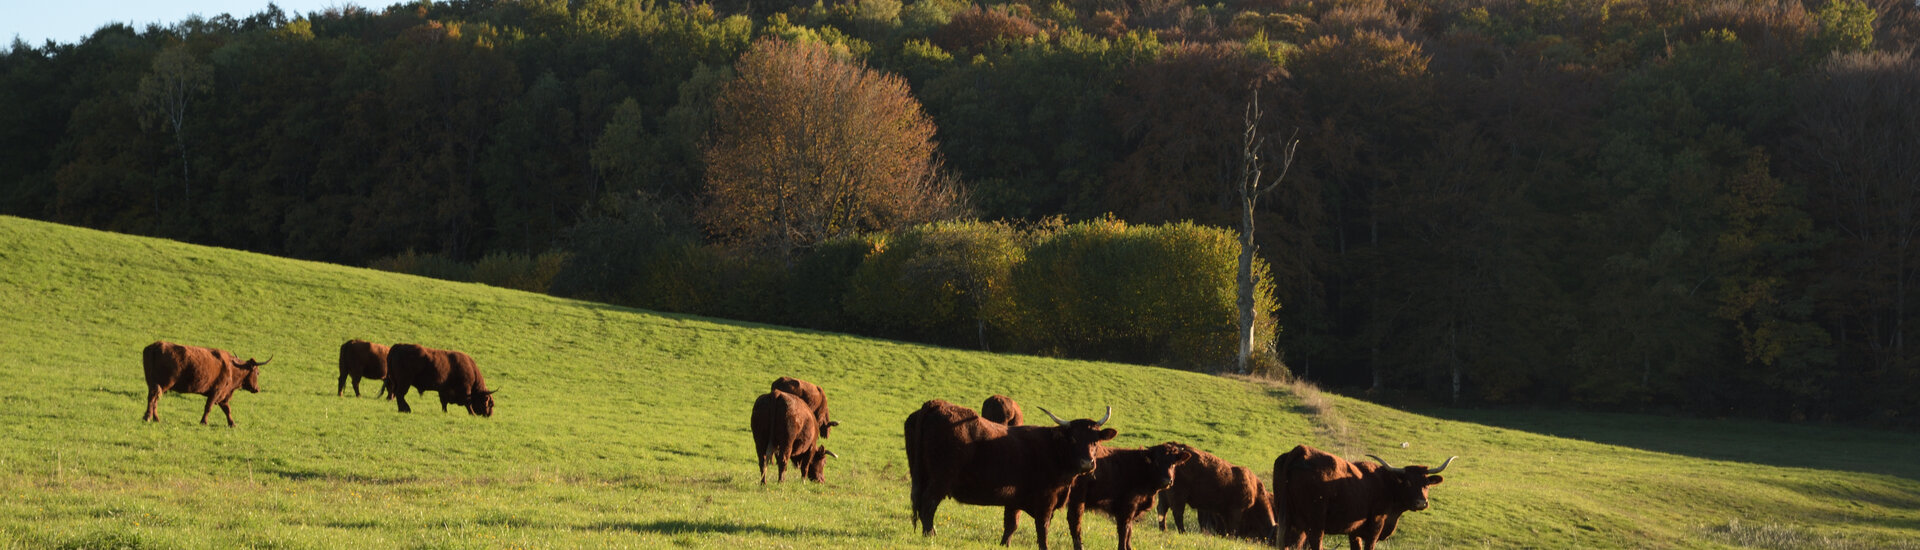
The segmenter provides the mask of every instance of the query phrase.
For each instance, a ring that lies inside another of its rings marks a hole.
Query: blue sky
[[[17,37],[34,46],[39,46],[49,39],[63,43],[77,42],[98,28],[112,22],[127,22],[139,30],[150,23],[172,24],[196,14],[209,18],[224,13],[240,18],[263,11],[270,0],[0,0],[0,50]],[[351,0],[272,0],[290,16],[325,10],[333,6],[357,5],[380,9],[402,0],[357,1]]]

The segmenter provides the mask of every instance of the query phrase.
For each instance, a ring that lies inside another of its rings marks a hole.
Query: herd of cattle
[[[1295,447],[1274,460],[1271,492],[1254,471],[1182,443],[1168,442],[1146,448],[1115,448],[1101,445],[1118,434],[1105,426],[1112,414],[1111,406],[1100,420],[1065,420],[1041,407],[1054,426],[1028,426],[1016,401],[996,394],[985,401],[979,412],[939,399],[928,401],[905,418],[904,441],[911,482],[912,519],[926,537],[934,534],[935,512],[944,500],[1004,508],[1002,545],[1009,545],[1022,511],[1034,519],[1039,549],[1048,548],[1048,525],[1054,510],[1065,508],[1075,550],[1082,548],[1082,516],[1089,507],[1114,519],[1119,549],[1132,549],[1131,525],[1153,507],[1163,531],[1170,510],[1177,530],[1185,533],[1184,508],[1194,507],[1202,531],[1253,539],[1289,548],[1321,548],[1324,534],[1347,534],[1351,548],[1370,550],[1394,533],[1402,513],[1428,509],[1428,490],[1457,456],[1432,469],[1421,465],[1395,467],[1370,454],[1376,463],[1351,462],[1305,445]],[[808,479],[823,482],[826,457],[838,457],[819,443],[837,423],[830,418],[825,392],[816,384],[784,376],[754,402],[750,423],[763,484],[768,460],[775,461],[782,482],[789,461]]]
[[[463,352],[430,348],[411,344],[382,345],[355,339],[342,344],[339,355],[340,377],[336,395],[343,395],[346,382],[351,376],[356,396],[360,395],[359,383],[362,378],[385,380],[381,391],[397,402],[399,412],[412,412],[406,397],[409,388],[437,392],[444,412],[449,404],[459,404],[475,415],[491,416],[494,408],[493,391],[487,389],[483,376],[472,358]],[[142,420],[158,421],[158,401],[168,391],[204,395],[207,399],[200,423],[205,425],[213,405],[219,405],[230,427],[235,425],[229,404],[234,391],[240,389],[257,394],[260,390],[258,369],[271,361],[241,360],[226,350],[156,341],[143,349],[143,365],[149,393],[147,408]]]
[[[1004,508],[1002,545],[1009,544],[1022,511],[1034,519],[1039,548],[1047,549],[1048,525],[1054,510],[1065,508],[1075,549],[1081,549],[1083,512],[1090,507],[1114,519],[1120,550],[1132,549],[1131,525],[1151,508],[1155,508],[1163,531],[1170,510],[1177,530],[1185,532],[1185,508],[1194,508],[1202,530],[1294,547],[1320,548],[1323,534],[1348,534],[1351,548],[1370,550],[1394,533],[1401,514],[1428,508],[1428,490],[1455,458],[1433,469],[1418,465],[1395,467],[1370,454],[1376,463],[1354,463],[1302,444],[1275,459],[1270,492],[1254,471],[1182,443],[1169,442],[1142,449],[1106,447],[1118,432],[1105,426],[1112,414],[1111,406],[1100,420],[1065,420],[1041,407],[1053,426],[1026,426],[1020,405],[1006,396],[993,395],[977,411],[935,398],[906,417],[904,431],[913,521],[927,537],[934,533],[935,513],[943,500]],[[357,397],[361,378],[380,379],[401,413],[412,411],[405,399],[409,389],[438,392],[442,409],[457,403],[474,415],[491,416],[495,404],[475,361],[463,352],[403,344],[387,346],[354,339],[340,346],[337,395],[342,395],[350,377]],[[768,460],[775,462],[782,482],[790,462],[809,480],[824,481],[825,459],[838,456],[820,444],[839,423],[831,419],[825,392],[816,384],[784,376],[754,402],[750,424],[763,484]],[[260,392],[259,369],[271,361],[241,360],[228,351],[157,341],[143,349],[143,363],[149,394],[144,420],[158,421],[157,401],[168,391],[206,395],[201,425],[217,403],[234,426],[229,403],[235,390]]]

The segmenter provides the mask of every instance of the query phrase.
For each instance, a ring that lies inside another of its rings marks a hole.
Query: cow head
[[[839,426],[840,422],[830,420],[819,429],[818,432],[820,438],[824,438],[828,437],[831,428]]]
[[[815,482],[824,482],[824,469],[825,459],[829,457],[839,458],[837,454],[823,447],[816,447],[813,451],[807,454],[801,467],[802,471],[807,478]]]
[[[1106,415],[1098,421],[1080,419],[1069,422],[1060,418],[1044,408],[1040,409],[1056,422],[1057,427],[1051,431],[1053,437],[1065,454],[1059,458],[1078,474],[1092,473],[1095,466],[1095,448],[1099,442],[1113,439],[1117,434],[1117,430],[1101,428],[1111,417],[1111,407],[1107,406]]]
[[[257,361],[251,357],[245,361],[232,365],[241,371],[242,375],[240,387],[245,390],[251,393],[258,393],[261,389],[258,377],[259,367],[271,362],[271,357],[266,361]]]
[[[1158,484],[1156,488],[1162,490],[1171,487],[1174,482],[1175,470],[1177,466],[1195,457],[1191,448],[1175,442],[1167,442],[1147,449],[1147,458],[1152,467],[1152,472],[1157,475],[1156,480]]]
[[[1415,465],[1395,468],[1379,457],[1367,454],[1381,465],[1380,473],[1387,475],[1389,484],[1393,492],[1392,500],[1397,507],[1413,511],[1420,511],[1429,508],[1428,487],[1443,482],[1443,477],[1437,474],[1446,469],[1457,456],[1448,458],[1441,466],[1430,470],[1426,466]]]
[[[484,391],[473,393],[468,396],[467,408],[471,414],[489,417],[493,414],[494,406],[494,401],[492,396],[497,390],[491,391]]]

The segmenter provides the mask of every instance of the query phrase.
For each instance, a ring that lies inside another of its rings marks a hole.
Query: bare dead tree
[[[1261,113],[1258,100],[1260,91],[1255,87],[1245,109],[1243,139],[1241,177],[1236,185],[1241,207],[1240,250],[1237,269],[1238,345],[1236,373],[1249,374],[1255,319],[1255,290],[1252,267],[1256,246],[1254,240],[1255,228],[1254,223],[1255,209],[1258,199],[1278,186],[1290,169],[1299,143],[1296,138],[1282,146],[1280,174],[1264,185],[1261,184],[1263,167],[1260,155],[1265,146],[1265,139],[1258,130]]]

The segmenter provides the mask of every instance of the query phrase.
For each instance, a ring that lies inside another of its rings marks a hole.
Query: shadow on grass
[[[641,533],[674,534],[695,533],[705,534],[764,535],[787,537],[811,536],[846,537],[859,536],[854,532],[829,529],[802,527],[798,528],[750,524],[726,521],[692,520],[665,520],[645,523],[627,522],[606,522],[587,525],[584,529],[603,531],[627,531]]]
[[[1633,414],[1566,411],[1434,409],[1413,409],[1408,412],[1444,419],[1690,457],[1765,465],[1878,474],[1920,481],[1920,462],[1910,457],[1920,456],[1920,434],[1823,425],[1777,423],[1747,420],[1720,420]]]
[[[376,485],[396,485],[409,482],[412,478],[383,478],[360,474],[284,468],[269,468],[260,470],[263,473],[274,475],[290,481],[323,481],[353,484]]]

